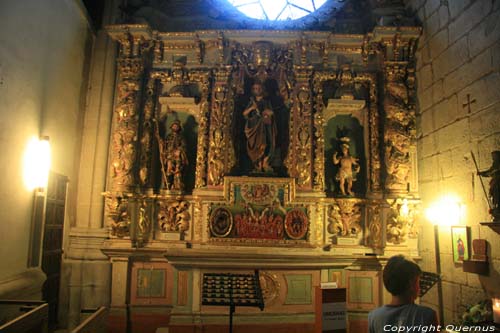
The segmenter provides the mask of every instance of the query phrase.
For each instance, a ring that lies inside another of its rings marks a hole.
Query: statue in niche
[[[235,108],[232,133],[237,164],[231,171],[232,175],[275,176],[285,176],[289,173],[284,163],[288,154],[289,144],[289,110],[293,85],[293,55],[289,49],[277,47],[270,41],[257,41],[250,45],[239,45],[232,52],[233,73],[232,78],[236,92],[234,103]],[[262,116],[268,116],[265,126],[255,125],[260,122]],[[253,101],[265,101],[257,104],[265,104],[266,109],[258,105],[256,112]],[[264,143],[258,146],[256,139],[265,137]],[[251,136],[253,134],[265,132],[265,135]]]
[[[174,120],[170,126],[170,132],[164,140],[159,140],[160,158],[162,170],[163,184],[163,188],[169,191],[178,191],[182,192],[184,188],[184,184],[182,179],[184,170],[188,163],[186,151],[186,143],[182,133],[182,127],[179,120]]]
[[[492,158],[493,162],[490,168],[486,170],[478,172],[479,176],[487,177],[491,177],[489,190],[490,202],[490,213],[493,217],[493,222],[500,222],[500,151],[492,151]]]
[[[347,137],[340,137],[341,145],[342,156],[338,157],[338,152],[335,152],[333,156],[333,165],[340,165],[339,169],[336,175],[336,180],[339,181],[339,185],[341,194],[345,196],[348,195],[353,196],[352,187],[354,181],[356,181],[356,175],[360,170],[359,159],[354,157],[350,155],[349,150],[349,145],[350,139]]]
[[[263,85],[260,81],[255,81],[251,87],[252,96],[247,107],[243,112],[243,116],[245,119],[245,126],[244,131],[247,142],[246,146],[248,155],[253,165],[255,173],[271,173],[274,171],[271,164],[275,154],[277,130],[274,113],[270,101],[265,97]]]

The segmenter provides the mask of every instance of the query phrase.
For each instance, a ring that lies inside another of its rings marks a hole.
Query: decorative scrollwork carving
[[[131,221],[128,209],[128,199],[122,197],[116,196],[107,196],[105,200],[107,214],[108,224],[110,228],[110,235],[116,237],[121,238],[130,236],[130,227]]]
[[[410,104],[410,100],[408,88],[405,79],[407,72],[406,68],[396,64],[386,66],[386,82],[385,86],[386,92],[384,100],[384,107],[386,116],[384,136],[385,144],[385,155],[386,176],[385,185],[386,189],[392,192],[408,192],[409,186],[411,169],[410,148],[415,138],[415,114],[414,109]]]
[[[307,188],[312,189],[312,178],[313,172],[312,168],[313,160],[313,114],[312,99],[310,83],[312,72],[312,68],[307,66],[294,66],[297,82],[292,97],[292,106],[290,131],[291,139],[291,149],[285,162],[291,176],[296,177],[299,188]]]
[[[209,177],[208,175],[210,185],[218,186],[222,184],[224,172],[223,153],[224,144],[223,141],[223,133],[221,129],[215,129],[213,133],[213,137],[210,143],[211,158],[209,158]]]
[[[334,204],[330,205],[328,208],[327,218],[329,223],[327,227],[328,232],[334,235],[352,237],[357,237],[362,230],[361,225],[361,206],[362,200],[356,199],[337,199]]]
[[[150,201],[142,197],[139,201],[138,208],[137,231],[136,238],[135,242],[138,247],[142,247],[150,240],[151,226]]]
[[[261,288],[262,294],[265,304],[269,306],[271,304],[278,299],[280,292],[280,284],[278,278],[276,274],[272,274],[264,271],[261,271],[259,275],[259,280]]]
[[[210,137],[212,140],[209,146],[208,158],[210,162],[208,164],[208,185],[217,186],[221,185],[224,175],[229,172],[236,162],[234,150],[234,145],[230,134],[234,107],[233,94],[233,90],[228,88],[228,81],[231,75],[230,67],[227,66],[218,70],[215,74],[216,83],[212,93],[212,102],[210,122]]]
[[[380,206],[376,204],[367,205],[367,217],[368,229],[369,233],[367,239],[367,245],[371,246],[372,248],[377,249],[383,248],[383,235],[382,231],[383,231],[382,221],[380,213]]]
[[[403,198],[398,198],[389,201],[390,206],[390,210],[387,216],[386,228],[387,238],[387,242],[395,244],[400,244],[406,242],[406,235],[410,238],[417,238],[418,234],[417,223],[419,211],[419,200],[410,200]]]
[[[214,210],[210,216],[209,222],[209,226],[212,236],[217,237],[226,237],[230,234],[233,229],[233,216],[231,212],[226,208],[222,207],[219,207]]]
[[[206,162],[209,149],[209,124],[208,119],[210,111],[209,93],[210,76],[210,72],[201,72],[192,74],[193,79],[200,83],[201,88],[200,109],[198,136],[197,145],[196,167],[195,184],[195,188],[201,188],[207,185],[207,167]]]
[[[112,189],[116,191],[124,191],[135,185],[134,167],[136,162],[139,119],[139,113],[138,109],[141,86],[141,76],[144,70],[143,59],[139,58],[120,58],[118,61],[118,71],[120,75],[120,79],[117,85],[117,101],[115,109],[114,128],[112,146],[111,169]]]
[[[158,225],[161,232],[184,232],[188,230],[190,225],[191,215],[189,211],[189,202],[183,200],[175,201],[169,201],[161,200],[157,202],[158,207],[158,211],[157,215]]]
[[[152,169],[151,171],[152,158],[151,160],[152,152],[153,138],[154,132],[153,123],[154,109],[155,87],[156,79],[150,78],[147,84],[146,95],[146,99],[144,107],[140,145],[141,146],[139,160],[139,179],[141,186],[151,188],[152,186],[151,177]]]

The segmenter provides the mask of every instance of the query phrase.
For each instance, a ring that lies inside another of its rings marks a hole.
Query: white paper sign
[[[322,290],[323,289],[334,289],[338,288],[338,286],[337,282],[323,282],[320,285]]]
[[[325,331],[335,330],[346,329],[346,302],[336,302],[334,303],[322,303],[322,330]]]

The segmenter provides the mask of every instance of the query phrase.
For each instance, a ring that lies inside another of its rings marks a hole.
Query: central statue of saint
[[[276,125],[275,116],[270,101],[265,97],[262,82],[256,81],[252,86],[252,96],[249,104],[243,112],[245,120],[245,134],[247,141],[247,153],[253,164],[255,173],[272,173],[273,169],[270,164],[274,157],[276,146],[277,129]]]

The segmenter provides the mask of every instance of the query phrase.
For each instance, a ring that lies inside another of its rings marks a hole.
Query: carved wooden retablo
[[[129,239],[137,246],[180,240],[203,244],[234,244],[299,247],[320,249],[327,245],[362,248],[364,252],[380,253],[387,246],[414,246],[410,240],[417,236],[418,199],[416,179],[414,53],[419,27],[377,27],[367,35],[344,35],[325,32],[265,31],[203,31],[180,33],[164,33],[152,30],[148,25],[110,25],[107,32],[119,43],[118,74],[112,136],[106,211],[112,238]],[[165,237],[164,233],[180,233],[180,238]]]

